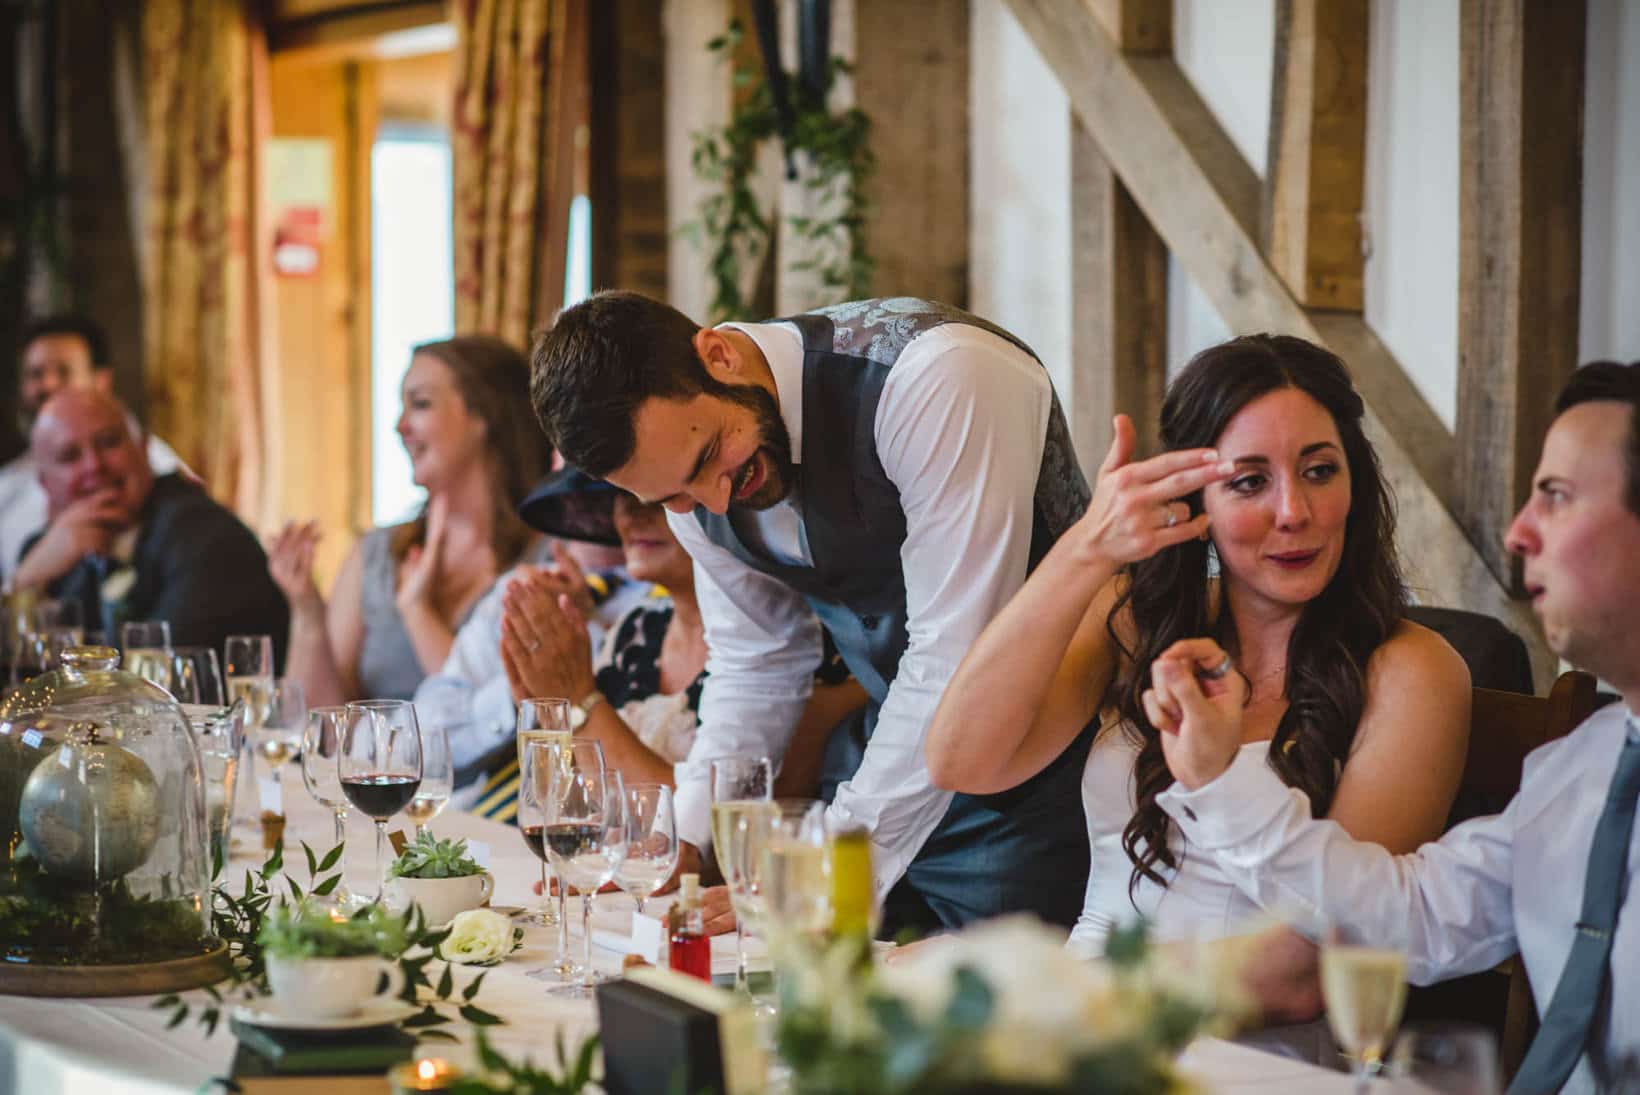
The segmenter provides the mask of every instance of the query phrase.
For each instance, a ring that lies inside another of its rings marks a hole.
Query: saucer
[[[373,998],[352,1015],[326,1018],[293,1014],[275,1009],[277,1006],[271,997],[266,999],[266,1008],[240,1004],[232,1010],[232,1017],[243,1023],[268,1029],[324,1031],[361,1029],[394,1024],[417,1013],[420,1007],[395,998]]]

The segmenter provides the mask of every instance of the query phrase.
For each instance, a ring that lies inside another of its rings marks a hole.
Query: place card
[[[632,919],[631,936],[632,952],[657,966],[665,963],[668,944],[667,926],[665,921],[649,915],[640,915],[635,913]]]
[[[271,777],[258,777],[256,781],[261,812],[279,815],[284,815],[280,783]]]

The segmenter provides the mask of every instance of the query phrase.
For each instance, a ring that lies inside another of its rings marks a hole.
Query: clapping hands
[[[590,607],[590,597],[585,592],[585,579],[577,566],[564,567],[561,560],[560,567],[533,569],[512,579],[503,597],[501,655],[515,701],[532,696],[565,696],[578,701],[593,690],[595,683],[584,603]]]
[[[284,594],[294,614],[322,614],[324,609],[322,598],[313,577],[313,567],[316,548],[322,537],[317,521],[303,523],[287,522],[268,547],[268,564],[271,577]]]

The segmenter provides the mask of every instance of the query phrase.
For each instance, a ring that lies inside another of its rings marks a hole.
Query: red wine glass
[[[346,705],[343,736],[337,763],[342,790],[353,806],[374,820],[376,831],[375,873],[377,880],[376,904],[381,902],[384,890],[384,849],[387,821],[413,801],[422,780],[422,750],[419,726],[412,703],[401,700],[366,700]]]

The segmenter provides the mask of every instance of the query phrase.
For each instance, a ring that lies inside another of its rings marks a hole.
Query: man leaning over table
[[[1084,509],[1089,495],[1045,368],[1017,338],[982,319],[943,305],[907,298],[859,301],[770,322],[702,328],[674,309],[634,293],[609,292],[564,311],[533,349],[532,400],[546,430],[569,461],[647,501],[666,505],[674,532],[693,558],[710,659],[695,746],[678,769],[677,826],[692,855],[709,843],[708,761],[735,752],[782,756],[804,704],[821,647],[817,613],[870,698],[864,730],[833,734],[823,763],[822,788],[833,824],[862,827],[873,834],[877,900],[884,903],[883,931],[939,928],[1019,909],[1068,925],[1075,919],[1089,855],[1075,804],[1086,741],[1036,779],[1001,796],[954,796],[931,784],[921,740],[944,685],[975,636],[1022,583],[1029,569]]]
[[[120,641],[116,625],[122,620],[166,620],[175,644],[221,647],[229,634],[269,634],[281,659],[288,629],[288,606],[269,574],[266,556],[253,533],[193,482],[176,473],[156,477],[146,461],[140,433],[123,407],[111,396],[90,388],[58,391],[40,410],[31,435],[31,449],[48,502],[49,522],[42,533],[27,544],[14,579],[18,589],[39,588],[51,596],[79,601],[88,630],[103,629],[110,644]]]
[[[45,401],[62,388],[90,388],[109,394],[113,389],[113,369],[109,357],[106,335],[98,324],[84,316],[58,315],[34,321],[23,333],[19,366],[18,425],[25,437],[31,432],[34,420]],[[8,586],[21,556],[24,541],[46,526],[47,503],[30,450],[26,450],[0,468],[0,582]],[[151,434],[146,439],[147,458],[156,475],[182,470],[181,461],[166,443]]]
[[[1207,851],[1250,897],[1271,909],[1298,906],[1318,921],[1347,923],[1388,945],[1405,934],[1410,980],[1425,983],[1487,969],[1519,950],[1543,1021],[1509,1092],[1594,1092],[1640,1081],[1640,897],[1629,885],[1640,862],[1634,811],[1640,787],[1640,419],[1640,365],[1602,362],[1580,368],[1561,393],[1529,497],[1508,531],[1505,545],[1524,561],[1524,582],[1553,651],[1616,686],[1624,702],[1599,710],[1564,739],[1542,746],[1527,758],[1520,790],[1501,815],[1469,821],[1410,855],[1394,857],[1379,846],[1354,842],[1332,821],[1312,819],[1307,801],[1248,754],[1237,755],[1242,684],[1235,673],[1204,684],[1196,670],[1219,665],[1225,654],[1208,639],[1186,640],[1167,651],[1154,670],[1155,689],[1146,697],[1177,783],[1158,798],[1190,843]]]

